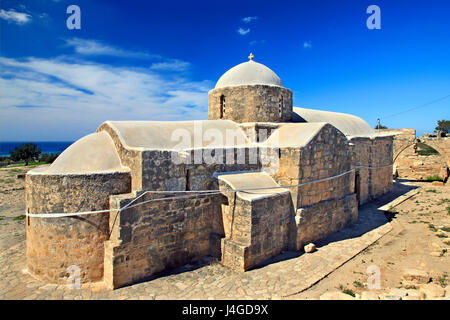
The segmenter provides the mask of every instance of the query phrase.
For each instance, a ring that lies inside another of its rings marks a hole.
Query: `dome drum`
[[[219,88],[210,91],[208,95],[208,120],[215,120],[222,119],[231,120],[241,123],[246,122],[286,122],[291,120],[292,114],[292,91],[283,87],[277,86],[255,84],[257,85],[244,85]]]

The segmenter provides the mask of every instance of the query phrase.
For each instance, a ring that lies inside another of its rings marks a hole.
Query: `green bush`
[[[423,143],[418,143],[417,146],[417,152],[419,155],[426,156],[433,155],[437,155],[440,153],[437,151],[428,145],[427,145]]]
[[[54,154],[42,153],[40,157],[40,162],[49,163],[53,163],[59,155],[60,154]]]
[[[443,179],[441,177],[437,175],[432,175],[434,176],[430,176],[426,177],[426,181],[443,181]]]

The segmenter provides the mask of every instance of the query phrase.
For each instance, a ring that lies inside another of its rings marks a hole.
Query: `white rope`
[[[392,167],[394,165],[392,164],[388,164],[390,165],[380,166],[375,167],[363,166],[357,166],[354,168],[358,169],[362,168],[373,169],[379,169],[388,167]]]
[[[271,187],[248,188],[240,189],[210,190],[199,190],[181,191],[177,190],[171,191],[163,191],[149,190],[144,192],[124,206],[123,208],[80,212],[66,213],[56,213],[36,214],[25,212],[25,216],[36,218],[55,218],[77,216],[101,213],[119,212],[139,206],[147,203],[159,201],[186,199],[192,197],[215,195],[221,194],[227,192],[243,192],[263,190],[283,189],[287,188],[298,187],[314,183],[322,182],[341,177],[354,171],[359,168],[371,168],[371,169],[387,167],[392,165],[380,167],[368,167],[358,166],[353,169],[347,171],[337,175],[294,185],[287,185]],[[136,201],[148,193],[158,194],[187,193],[190,195],[170,197],[152,199],[140,202],[136,204],[132,205]]]

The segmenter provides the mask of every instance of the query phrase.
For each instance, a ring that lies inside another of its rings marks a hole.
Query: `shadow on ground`
[[[314,242],[317,248],[323,247],[331,243],[345,240],[362,236],[364,234],[378,228],[383,225],[391,221],[395,218],[395,212],[388,212],[378,209],[410,191],[419,187],[416,186],[406,185],[406,183],[410,180],[395,180],[393,184],[391,192],[383,195],[374,200],[363,205],[358,208],[358,220],[351,225],[320,240]],[[302,251],[288,251],[278,255],[252,268],[252,270],[262,268],[268,265],[282,261],[297,258],[303,255],[305,251],[301,250]]]
[[[418,187],[404,184],[407,180],[396,180],[393,184],[391,192],[381,196],[374,200],[359,207],[358,220],[353,224],[341,230],[315,242],[317,248],[325,246],[330,243],[358,237],[385,224],[389,222],[395,217],[395,213],[379,210],[378,208],[394,200],[400,196]],[[146,282],[158,278],[174,275],[199,269],[212,264],[217,263],[217,259],[210,257],[197,260],[183,266],[170,269],[154,274],[150,278],[141,280],[129,285],[131,286],[136,284]],[[303,255],[305,251],[286,251],[250,269],[251,270],[259,269],[269,265],[283,261],[297,258]]]

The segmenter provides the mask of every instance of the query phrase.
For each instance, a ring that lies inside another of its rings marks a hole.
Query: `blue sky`
[[[408,1],[397,0],[245,1],[129,1],[2,0],[0,9],[0,141],[72,141],[94,131],[102,122],[108,120],[182,120],[207,118],[207,93],[222,74],[235,65],[245,61],[251,51],[255,56],[254,60],[270,67],[294,93],[294,106],[356,114],[375,127],[377,119],[390,128],[414,127],[418,135],[433,131],[437,120],[450,119],[450,98],[405,113],[396,114],[450,94],[450,2],[446,0]],[[81,10],[81,30],[69,30],[66,26],[67,6],[77,4]],[[374,4],[381,8],[381,30],[370,30],[366,27],[367,7]]]

